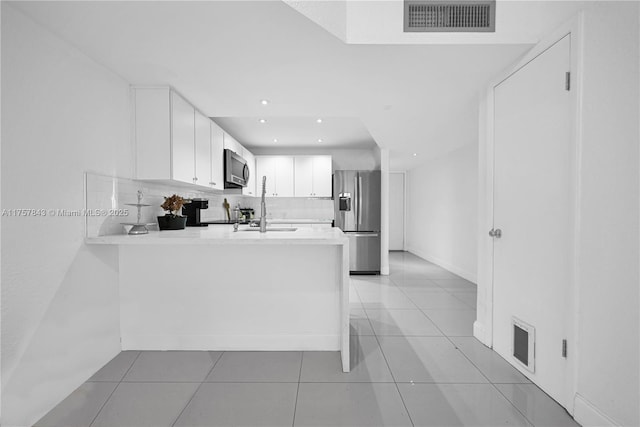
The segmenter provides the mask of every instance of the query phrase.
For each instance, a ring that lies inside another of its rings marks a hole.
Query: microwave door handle
[[[246,183],[247,182],[248,182],[250,175],[250,170],[248,166],[249,165],[245,163],[243,169],[243,177]]]

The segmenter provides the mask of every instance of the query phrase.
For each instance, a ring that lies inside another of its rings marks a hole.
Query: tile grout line
[[[492,387],[495,390],[499,393],[499,395],[529,423],[533,426],[535,426],[533,422],[512,403],[500,390],[488,377],[454,342],[449,335],[445,334],[435,322],[425,313],[423,309],[419,308],[422,313],[429,319],[449,342],[453,345],[456,350],[460,352],[463,357],[483,376]],[[410,295],[406,294],[401,288],[400,290],[415,304]],[[381,351],[382,351],[386,362],[386,356],[380,344]],[[451,292],[447,291],[450,294],[455,297]],[[436,281],[436,285],[438,285]],[[377,334],[376,337],[377,340]]]
[[[104,402],[100,407],[100,408],[89,424],[89,427],[91,427],[102,411],[115,392],[119,387],[123,380],[129,372],[142,353],[140,350],[137,355],[134,359],[129,367],[118,382],[116,386]]]
[[[406,413],[412,426],[416,426],[407,407],[403,397],[399,389],[399,387],[388,361],[386,355],[383,350],[381,345],[377,334],[375,330],[367,312],[366,308],[362,307],[364,308],[365,315],[368,321],[382,355],[385,361],[385,363],[393,381],[393,383],[400,398]],[[354,289],[359,298],[360,298],[358,291],[354,288]],[[389,280],[394,283],[390,277]]]
[[[180,412],[173,422],[172,421],[171,427],[174,427],[177,422],[191,402],[203,385],[208,377],[222,357],[225,352],[223,350],[220,354],[207,373],[204,377],[203,381],[201,382]]]
[[[301,354],[300,366],[297,387],[296,396],[294,406],[294,411],[292,423],[292,427],[295,426],[295,421],[297,410],[298,399],[301,380],[301,374],[304,361],[304,351],[302,351]]]
[[[394,384],[402,403],[408,417],[410,421],[412,426],[415,426],[415,424],[408,409],[398,385],[398,383],[387,359],[387,357],[383,349],[378,336],[374,331],[374,336],[382,354],[390,374],[393,380],[393,384]]]

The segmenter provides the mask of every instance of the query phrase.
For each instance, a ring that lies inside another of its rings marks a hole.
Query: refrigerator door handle
[[[358,191],[358,226],[360,226],[362,222],[362,208],[361,210],[362,204],[362,178],[358,173]]]

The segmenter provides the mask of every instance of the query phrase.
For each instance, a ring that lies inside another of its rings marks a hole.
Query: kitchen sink
[[[288,232],[295,231],[298,229],[294,227],[267,227],[266,230],[268,232]],[[246,228],[239,230],[242,231],[260,231],[260,227],[248,227],[250,228]]]

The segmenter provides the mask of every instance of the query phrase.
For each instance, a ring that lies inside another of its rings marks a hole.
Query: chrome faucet
[[[261,201],[260,226],[260,233],[264,233],[268,230],[266,230],[267,225],[266,218],[266,205],[265,201],[266,187],[266,176],[263,176],[262,181],[262,190]]]

